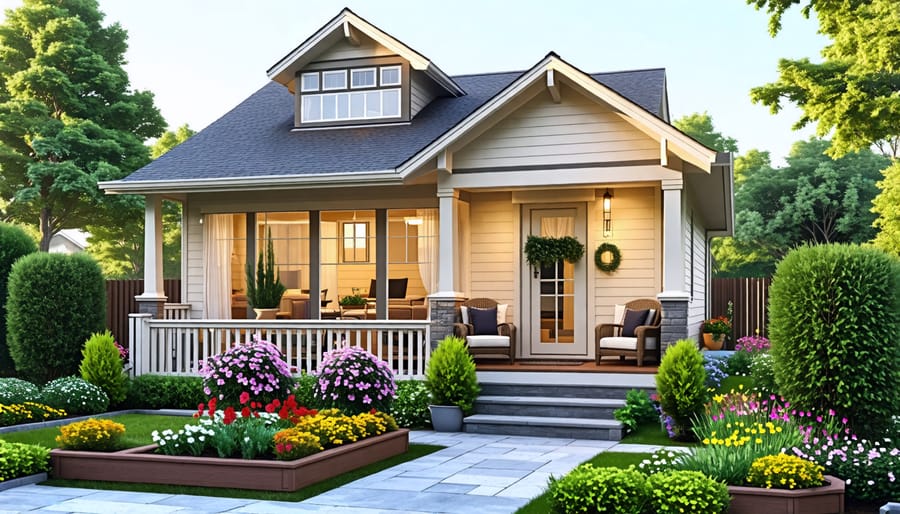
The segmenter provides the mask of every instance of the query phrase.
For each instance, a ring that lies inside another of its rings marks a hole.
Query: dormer
[[[466,94],[453,80],[425,57],[345,8],[333,19],[268,70],[269,78],[287,87],[294,95],[294,129],[349,127],[364,125],[385,125],[409,122],[431,101],[439,97],[457,97]]]

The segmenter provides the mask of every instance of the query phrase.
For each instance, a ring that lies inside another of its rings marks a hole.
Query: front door
[[[576,264],[561,261],[535,269],[523,261],[523,284],[527,284],[526,289],[529,311],[524,335],[530,342],[530,355],[548,357],[587,356],[586,317],[586,267],[584,258]],[[564,206],[550,208],[538,207],[526,207],[524,211],[523,240],[529,235],[552,237],[574,236],[584,244],[586,240],[586,207],[582,204],[568,204]]]

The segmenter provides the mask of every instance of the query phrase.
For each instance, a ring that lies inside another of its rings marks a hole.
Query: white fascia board
[[[171,193],[187,193],[292,189],[322,188],[340,186],[369,185],[400,185],[404,183],[395,170],[385,170],[383,171],[319,174],[299,176],[268,176],[254,177],[177,180],[139,181],[107,181],[98,183],[98,186],[108,194],[148,194]]]
[[[681,180],[682,176],[681,172],[672,170],[656,165],[638,165],[636,166],[604,167],[515,171],[502,171],[463,173],[458,172],[446,177],[446,182],[441,185],[458,189],[477,189],[492,188],[507,189],[511,187],[534,188],[533,187],[598,185],[648,182],[657,183],[667,180]]]

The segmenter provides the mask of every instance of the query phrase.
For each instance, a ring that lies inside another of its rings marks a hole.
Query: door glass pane
[[[540,343],[559,344],[574,344],[574,265],[563,260],[555,263],[541,266],[539,271],[540,305]],[[540,223],[542,237],[561,237],[574,235],[574,218],[569,216],[554,217],[550,216],[543,216]]]

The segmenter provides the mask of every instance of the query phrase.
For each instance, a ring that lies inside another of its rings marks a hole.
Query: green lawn
[[[176,430],[183,428],[185,424],[195,422],[193,418],[189,417],[158,415],[132,414],[126,414],[109,418],[126,426],[125,436],[123,440],[123,448],[137,447],[153,443],[151,434],[153,430],[171,429]],[[57,448],[55,437],[60,434],[58,426],[25,431],[0,434],[0,438],[7,441],[40,445],[49,448]]]
[[[637,430],[624,436],[621,442],[623,443],[674,446],[691,446],[697,444],[675,441],[669,439],[666,433],[661,427],[659,422],[650,422],[638,426]]]

